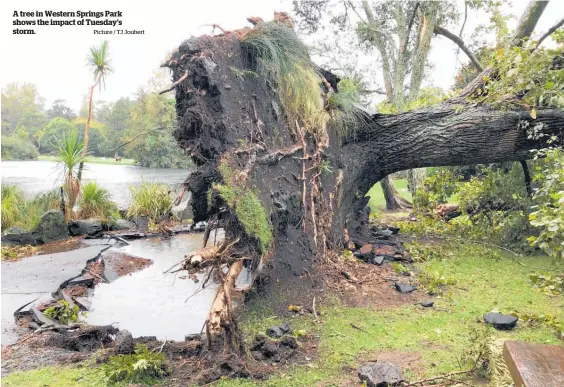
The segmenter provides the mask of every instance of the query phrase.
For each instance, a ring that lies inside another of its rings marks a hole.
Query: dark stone
[[[68,226],[69,232],[71,236],[87,235],[92,236],[96,235],[102,232],[102,221],[99,219],[88,219],[86,220],[71,220]]]
[[[422,306],[427,308],[432,307],[433,307],[434,303],[434,301],[423,301],[419,304]]]
[[[185,336],[185,341],[200,341],[202,340],[202,336],[199,334],[188,334],[186,335]]]
[[[8,245],[35,245],[36,243],[35,239],[31,233],[20,227],[11,227],[3,232],[1,239],[2,243]]]
[[[401,293],[410,293],[416,290],[417,288],[414,286],[408,284],[398,283],[396,282],[394,285],[396,290]]]
[[[386,260],[384,256],[375,256],[371,261],[372,264],[378,265],[382,265],[384,262]]]
[[[390,230],[394,235],[399,233],[400,229],[399,227],[391,226],[390,227],[389,225],[388,230]]]
[[[59,211],[51,210],[41,216],[39,223],[32,232],[32,234],[37,244],[43,244],[55,241],[67,239],[69,237],[67,225],[63,213]]]
[[[509,330],[514,329],[516,325],[519,318],[511,315],[506,315],[499,313],[488,313],[483,316],[485,322],[491,325],[495,328],[499,330]]]
[[[136,224],[132,222],[125,219],[116,219],[110,226],[110,231],[127,230],[136,228]]]
[[[285,325],[275,326],[271,327],[267,329],[267,335],[270,337],[275,338],[279,338],[283,336],[283,335],[291,332],[291,330],[288,324],[283,324]]]
[[[372,363],[366,363],[359,367],[358,371],[358,375],[361,381],[365,382],[367,387],[378,387],[397,386],[404,381],[404,379],[401,368],[397,364],[386,362],[379,362],[375,363],[371,362]]]
[[[143,232],[147,232],[149,227],[149,220],[147,216],[140,216],[135,218],[134,217],[133,221],[139,230]]]
[[[114,346],[116,354],[132,354],[135,350],[135,344],[132,335],[129,331],[125,330],[120,330],[116,335],[114,342]]]

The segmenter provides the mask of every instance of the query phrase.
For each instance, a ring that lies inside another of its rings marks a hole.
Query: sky
[[[188,37],[212,33],[214,23],[227,30],[249,26],[246,17],[257,16],[270,21],[274,11],[290,11],[292,7],[291,0],[164,0],[148,2],[119,0],[98,0],[94,2],[59,0],[24,0],[16,1],[3,0],[1,4],[0,35],[3,57],[0,63],[0,84],[2,88],[13,82],[30,82],[36,85],[41,96],[45,97],[48,108],[55,99],[64,99],[70,107],[78,111],[93,79],[86,65],[86,56],[90,47],[108,39],[114,71],[107,79],[106,88],[95,92],[95,100],[114,101],[122,97],[132,97],[141,86],[146,85],[150,77],[169,53]],[[114,29],[145,30],[145,35],[95,35],[92,31],[103,27],[83,26],[36,26],[36,35],[13,35],[13,11],[38,11],[122,11],[123,26]],[[456,48],[453,43],[443,38],[434,39],[430,58],[434,68],[427,82],[446,89],[451,85],[457,70]],[[551,0],[536,29],[537,35],[545,31],[564,15],[564,0]],[[469,13],[465,36],[469,35],[480,21],[477,14]],[[512,13],[518,16],[526,6],[528,0],[513,0]],[[464,55],[460,54],[459,59],[466,63]],[[514,20],[510,26],[516,25]]]

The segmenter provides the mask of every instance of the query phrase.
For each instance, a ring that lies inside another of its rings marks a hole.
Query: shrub
[[[32,143],[21,138],[16,137],[12,137],[2,136],[1,141],[1,156],[2,160],[33,160],[37,159],[39,155],[38,151]]]
[[[414,200],[414,205],[419,211],[427,209],[432,210],[439,204],[447,203],[448,199],[457,192],[458,186],[459,176],[455,176],[452,171],[446,168],[439,168],[432,174],[426,178],[422,188],[418,188]]]
[[[80,209],[80,217],[86,219],[86,218],[99,217],[103,220],[107,220],[117,212],[117,205],[110,198],[109,190],[99,186],[95,181],[90,181],[83,186],[80,198],[79,198],[78,202]]]
[[[133,217],[146,216],[151,220],[156,223],[160,222],[165,217],[171,216],[170,215],[173,204],[173,200],[171,196],[167,185],[154,183],[143,182],[141,185],[131,187],[130,189],[132,196],[132,202],[126,215],[131,218]]]
[[[20,212],[24,204],[24,200],[23,193],[20,188],[12,184],[2,184],[1,189],[1,223],[2,229],[9,228],[17,222]]]
[[[104,372],[110,383],[122,382],[129,383],[155,384],[157,378],[162,378],[170,373],[165,364],[165,356],[161,353],[153,353],[144,345],[138,343],[134,354],[112,356],[108,359],[107,363],[102,366]]]
[[[63,324],[67,324],[70,322],[74,322],[78,321],[79,311],[80,311],[79,307],[75,305],[72,308],[66,300],[60,300],[57,305],[47,308],[44,312],[45,316],[53,320],[58,321]]]
[[[59,196],[56,190],[50,191],[46,193],[41,193],[30,199],[26,199],[20,188],[15,185],[9,184],[3,184],[1,188],[2,205],[1,224],[3,229],[15,226],[19,226],[29,230],[33,229],[38,223],[42,215],[49,210],[59,208]]]

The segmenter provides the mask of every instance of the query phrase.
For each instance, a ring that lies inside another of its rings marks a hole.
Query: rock
[[[296,349],[298,348],[298,344],[296,338],[293,336],[284,336],[280,341],[280,346],[284,346],[292,349]]]
[[[399,227],[391,226],[390,227],[389,225],[388,230],[390,230],[394,235],[399,233],[400,229]]]
[[[509,330],[514,329],[516,325],[519,318],[511,315],[506,315],[499,313],[488,313],[483,316],[485,322],[491,325],[495,328],[499,330]]]
[[[375,256],[371,261],[372,264],[378,265],[382,265],[384,262],[386,260],[384,256]]]
[[[231,89],[231,85],[227,84],[225,84],[224,87],[226,90],[230,90]]]
[[[203,221],[199,221],[201,222],[196,223],[193,229],[194,232],[204,232],[207,226],[207,222]]]
[[[419,304],[422,306],[427,308],[432,307],[433,307],[434,303],[434,301],[423,301]]]
[[[203,338],[202,337],[200,334],[188,334],[186,335],[185,336],[185,341],[202,341]]]
[[[117,219],[111,224],[110,229],[110,231],[127,230],[136,228],[136,224],[132,222],[125,219]]]
[[[99,234],[102,230],[102,221],[99,219],[88,219],[86,220],[71,220],[68,227],[70,235],[73,236],[86,235],[93,236]]]
[[[137,227],[141,232],[147,232],[149,227],[149,220],[147,216],[141,216],[133,218],[133,221]]]
[[[40,220],[36,228],[32,231],[32,235],[36,242],[36,244],[43,244],[55,241],[67,239],[69,236],[67,225],[63,213],[59,211],[51,210],[41,216]]]
[[[125,330],[120,330],[116,335],[116,337],[114,341],[114,345],[116,354],[132,354],[135,350],[135,344],[132,335],[129,331]]]
[[[410,293],[416,290],[417,288],[414,286],[408,284],[398,283],[396,282],[394,285],[396,290],[401,293]]]
[[[397,386],[404,381],[404,379],[401,368],[394,363],[384,362],[370,362],[362,365],[358,370],[358,375],[361,381],[366,382],[367,387],[378,387]]]
[[[288,324],[283,324],[285,325],[275,326],[271,327],[267,329],[267,335],[270,337],[275,338],[279,338],[283,336],[283,335],[291,332],[291,330]]]
[[[180,221],[191,219],[193,219],[193,216],[192,207],[190,204],[190,200],[186,200],[177,206],[172,207],[171,211],[173,216],[179,220]]]
[[[31,233],[20,227],[11,227],[3,232],[1,239],[1,243],[8,245],[35,245],[36,243],[35,239]]]
[[[376,235],[385,238],[389,238],[392,234],[393,236],[393,231],[386,229],[384,230],[379,230],[375,232]]]
[[[373,248],[374,247],[370,244],[364,244],[360,249],[360,254],[368,254],[372,252]]]

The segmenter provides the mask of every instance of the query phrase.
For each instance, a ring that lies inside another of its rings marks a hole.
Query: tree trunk
[[[176,140],[198,166],[185,183],[192,193],[194,218],[197,222],[216,215],[228,238],[240,241],[232,248],[238,255],[254,259],[252,266],[258,274],[263,296],[282,302],[288,289],[293,293],[323,288],[323,284],[314,265],[333,258],[343,248],[346,229],[351,238],[362,233],[367,221],[366,194],[373,185],[394,172],[415,168],[525,160],[531,157],[530,150],[545,146],[543,141],[529,137],[526,129],[542,123],[544,133],[564,138],[564,111],[538,108],[536,120],[525,110],[497,109],[486,104],[477,105],[458,97],[434,107],[391,115],[367,114],[365,122],[344,134],[330,121],[325,129],[330,141],[322,148],[312,135],[301,132],[296,122],[287,122],[278,93],[243,50],[235,33],[221,36],[194,38],[184,42],[165,65],[171,69],[173,83],[187,72],[191,75],[175,86],[178,125],[174,132]],[[256,70],[258,77],[239,77],[233,68]]]
[[[381,179],[380,182],[386,203],[386,210],[396,210],[400,209],[411,208],[411,203],[402,197],[393,184],[392,180],[390,176],[387,176]]]
[[[88,113],[87,120],[85,124],[84,145],[82,153],[82,158],[86,157],[88,152],[89,132],[90,124],[92,113],[93,97],[93,93],[95,88],[101,80],[99,78],[96,83],[90,88],[89,103]],[[81,183],[82,175],[84,165],[84,161],[80,161],[79,167],[77,175],[77,179],[79,184]]]

